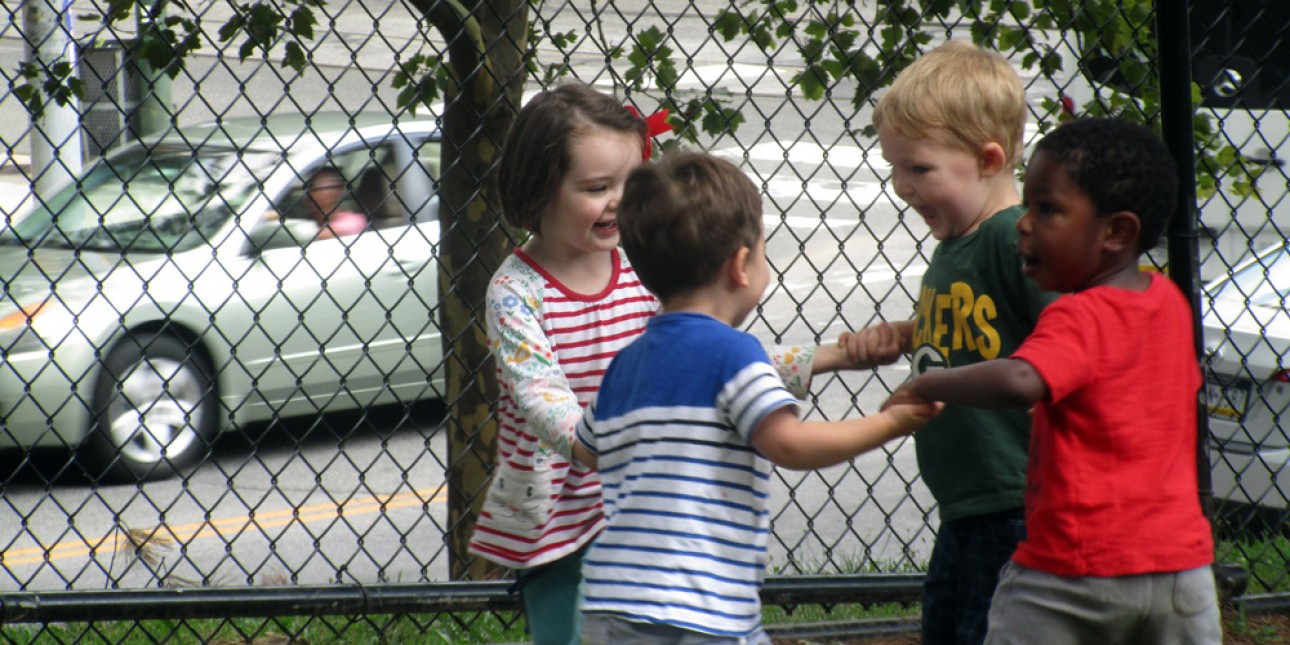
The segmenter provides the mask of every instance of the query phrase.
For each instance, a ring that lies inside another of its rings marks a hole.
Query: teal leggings
[[[581,570],[586,547],[561,559],[532,569],[522,570],[517,574],[517,584],[529,631],[534,645],[580,645],[582,616],[580,607],[583,593]]]

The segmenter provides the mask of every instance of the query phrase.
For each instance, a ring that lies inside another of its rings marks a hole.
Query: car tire
[[[96,481],[115,483],[138,482],[168,478],[184,472],[206,454],[217,428],[218,400],[209,363],[199,352],[174,336],[165,334],[132,334],[115,343],[103,360],[94,386],[92,418],[86,441],[78,451],[78,458],[89,476]]]

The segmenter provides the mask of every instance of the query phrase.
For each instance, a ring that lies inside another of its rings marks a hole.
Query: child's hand
[[[839,339],[839,344],[846,352],[848,360],[855,370],[893,363],[902,355],[904,348],[903,338],[893,325],[885,321],[856,332],[843,332]]]
[[[912,380],[907,380],[895,389],[884,402],[880,409],[884,411],[893,406],[909,405],[916,406],[930,404],[930,401],[914,393],[912,389]]]
[[[899,389],[882,405],[882,412],[891,416],[902,429],[904,435],[912,434],[923,426],[942,411],[945,403],[928,401],[915,396],[911,393]]]

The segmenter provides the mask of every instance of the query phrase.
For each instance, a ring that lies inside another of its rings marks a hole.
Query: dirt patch
[[[1224,645],[1270,645],[1276,643],[1290,643],[1290,615],[1280,614],[1248,614],[1243,618],[1234,610],[1228,609],[1224,614]]]

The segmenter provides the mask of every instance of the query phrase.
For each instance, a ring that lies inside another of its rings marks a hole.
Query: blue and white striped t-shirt
[[[598,396],[577,429],[579,440],[598,456],[608,526],[588,552],[583,571],[586,584],[584,612],[610,612],[631,621],[659,623],[715,635],[739,637],[757,630],[761,619],[759,588],[763,577],[769,531],[768,496],[772,464],[750,447],[751,434],[766,415],[785,406],[798,406],[755,338],[703,314],[675,313],[653,317],[643,334],[617,355],[605,375]]]

